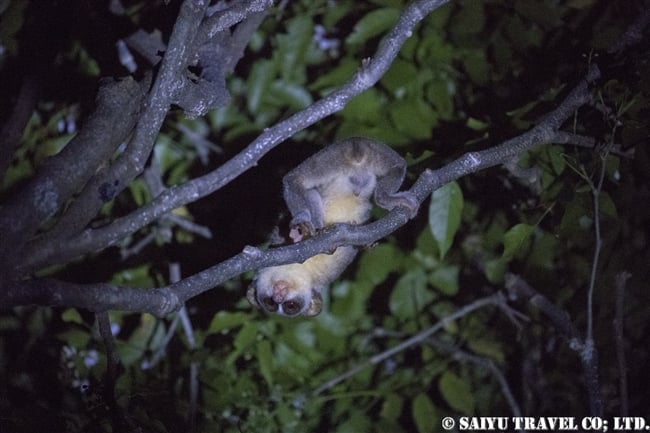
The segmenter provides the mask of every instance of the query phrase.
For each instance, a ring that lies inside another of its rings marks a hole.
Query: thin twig
[[[198,411],[199,377],[199,362],[193,359],[189,366],[188,390],[189,396],[189,408],[187,416],[188,427],[188,431],[192,432],[196,431],[196,419]],[[177,314],[180,319],[181,324],[187,340],[187,344],[190,351],[194,351],[197,345],[194,335],[193,327],[186,308],[184,305]],[[176,262],[169,265],[170,273],[170,282],[174,283],[181,280],[181,272],[180,265]]]
[[[448,325],[453,321],[463,317],[476,310],[489,305],[494,305],[502,308],[506,307],[503,296],[497,293],[493,295],[479,299],[465,306],[453,313],[439,320],[436,324],[389,349],[374,356],[354,366],[342,374],[327,381],[313,391],[312,395],[316,396],[358,373],[368,367],[376,365],[393,356],[413,346],[421,344],[438,331]]]
[[[593,201],[594,223],[594,228],[595,244],[588,293],[587,311],[588,319],[586,338],[587,345],[593,345],[593,296],[597,275],[600,254],[602,249],[602,242],[600,226],[600,195],[606,171],[606,163],[607,153],[602,157],[598,180],[596,185],[591,184],[591,188]]]
[[[595,138],[567,132],[563,131],[559,131],[556,136],[555,143],[560,144],[570,144],[576,146],[597,150],[599,145]],[[623,146],[619,144],[614,144],[609,146],[609,153],[627,159],[632,159],[635,154],[635,148],[623,149]]]
[[[112,333],[109,315],[107,311],[96,313],[96,318],[99,331],[105,346],[106,352],[107,364],[106,377],[104,383],[104,398],[109,408],[113,424],[113,428],[117,431],[133,431],[135,427],[132,421],[122,408],[118,404],[115,394],[115,386],[120,373],[121,362],[117,352],[114,338]]]
[[[598,374],[598,364],[597,353],[594,347],[587,347],[587,342],[583,340],[567,312],[554,304],[522,278],[516,275],[508,273],[505,279],[505,286],[513,300],[522,298],[538,309],[549,318],[555,327],[567,338],[570,348],[578,353],[582,364],[590,407],[591,416],[602,416],[603,412],[602,396]]]
[[[449,344],[434,338],[429,338],[427,342],[437,349],[452,355],[452,358],[462,362],[468,362],[489,370],[498,382],[503,395],[511,409],[513,416],[522,417],[521,409],[513,394],[510,386],[502,372],[492,360],[488,358],[475,355],[453,346]]]

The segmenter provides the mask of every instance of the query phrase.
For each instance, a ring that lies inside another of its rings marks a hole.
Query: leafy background
[[[199,377],[198,431],[303,432],[437,431],[444,415],[512,416],[500,379],[507,381],[525,416],[588,415],[587,397],[578,355],[537,310],[522,303],[513,305],[526,317],[510,318],[493,308],[483,308],[447,324],[426,341],[357,372],[332,387],[327,382],[434,324],[457,309],[502,288],[506,272],[518,273],[569,314],[579,330],[586,327],[586,299],[595,248],[593,192],[602,163],[606,170],[599,201],[603,245],[595,292],[595,333],[606,414],[616,414],[621,407],[618,383],[621,373],[614,349],[614,276],[625,270],[632,273],[625,292],[624,328],[631,415],[649,416],[642,389],[648,381],[648,244],[647,65],[647,46],[634,53],[632,67],[611,62],[595,94],[611,115],[594,110],[576,114],[572,130],[603,140],[637,147],[634,160],[569,146],[547,145],[530,152],[518,162],[521,169],[537,168],[534,185],[500,167],[477,173],[437,190],[412,223],[363,253],[326,295],[326,310],[315,319],[288,319],[254,312],[242,297],[252,276],[247,274],[188,302],[191,340],[176,317],[163,318],[112,311],[111,317],[124,370],[117,384],[118,401],[146,431],[186,431],[192,373]],[[48,273],[77,282],[107,281],[142,288],[166,284],[172,262],[187,276],[238,253],[246,244],[262,244],[284,211],[280,184],[283,173],[320,147],[338,137],[362,134],[388,143],[407,158],[412,179],[426,167],[436,168],[468,151],[489,147],[529,129],[573,84],[634,17],[633,9],[618,2],[517,0],[507,1],[452,1],[424,19],[379,84],[352,100],[343,110],[284,142],[258,166],[215,194],[175,212],[211,229],[211,239],[160,221],[110,249]],[[169,115],[151,158],[160,167],[169,186],[207,172],[228,159],[267,127],[304,108],[350,78],[395,23],[406,2],[395,0],[325,2],[308,0],[288,2],[268,15],[228,83],[231,103],[201,119],[186,119],[180,111]],[[111,431],[101,389],[107,361],[91,315],[82,310],[26,307],[0,312],[0,422],[19,431]],[[5,195],[31,175],[46,158],[63,148],[91,108],[98,77],[124,74],[111,51],[102,50],[89,18],[80,11],[80,27],[69,30],[66,41],[57,46],[50,90],[34,113],[0,191]],[[37,1],[0,1],[1,74],[5,84],[17,80],[14,60],[29,56],[30,11]],[[128,1],[127,18],[139,26],[155,25],[168,34],[178,3]],[[137,180],[102,211],[108,220],[152,199],[144,181]],[[7,101],[0,104],[3,119],[12,110]]]

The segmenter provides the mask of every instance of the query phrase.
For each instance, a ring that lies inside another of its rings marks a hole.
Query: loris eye
[[[259,301],[262,306],[268,311],[272,312],[276,312],[278,309],[278,304],[270,297],[262,297]]]
[[[303,305],[299,300],[289,300],[291,301],[286,301],[282,303],[283,311],[285,314],[292,315],[298,314],[302,309]]]

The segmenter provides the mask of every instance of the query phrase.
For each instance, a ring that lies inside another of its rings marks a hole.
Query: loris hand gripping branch
[[[370,199],[374,192],[374,201],[382,208],[390,210],[398,206],[408,209],[412,218],[416,214],[419,204],[413,193],[398,191],[403,181],[407,165],[400,155],[382,143],[364,138],[350,138],[331,145],[307,159],[284,177],[284,199],[292,215],[290,237],[296,242],[313,235],[319,230],[334,223],[362,224],[369,219],[372,206]],[[252,305],[280,314],[314,316],[320,313],[322,304],[321,291],[339,276],[355,257],[357,250],[354,246],[341,246],[331,254],[319,254],[303,262],[261,269],[248,290],[247,297]]]

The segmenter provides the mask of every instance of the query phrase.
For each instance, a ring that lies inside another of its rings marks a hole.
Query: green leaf
[[[485,338],[480,338],[476,339],[472,339],[468,340],[468,347],[475,353],[481,355],[486,356],[499,362],[504,362],[505,356],[503,352],[503,348],[501,344],[497,341],[492,340]]]
[[[440,254],[440,258],[443,259],[453,242],[454,237],[460,225],[463,205],[463,199],[462,192],[459,186],[456,182],[451,182],[433,192],[431,203],[429,209],[429,226],[434,238],[437,243]]]
[[[526,258],[526,263],[531,266],[537,268],[549,270],[553,270],[556,263],[556,256],[561,252],[561,243],[559,239],[552,234],[541,231],[539,236],[535,236],[533,246]]]
[[[386,243],[373,248],[363,254],[360,259],[355,281],[351,282],[342,282],[334,286],[332,290],[332,313],[339,317],[343,317],[347,320],[365,317],[367,309],[367,300],[375,287],[385,281],[389,274],[399,269],[403,262],[403,254],[394,244]]]
[[[150,191],[143,179],[138,178],[129,183],[128,188],[134,201],[138,206],[142,206],[150,200]]]
[[[348,320],[362,317],[366,315],[367,307],[367,300],[375,285],[367,281],[359,282],[342,281],[334,285],[331,290],[330,303],[329,311],[319,316],[317,320],[325,321],[327,317],[332,323],[328,323],[328,330],[337,335],[343,334],[348,331],[342,326],[342,320],[335,318],[344,318]],[[336,347],[337,341],[326,341],[324,344]],[[329,312],[333,316],[327,316]]]
[[[465,2],[454,18],[453,32],[463,35],[474,34],[482,32],[485,26],[486,19],[485,12],[485,6],[483,2]]]
[[[474,83],[479,86],[483,86],[487,85],[490,79],[491,71],[489,63],[486,58],[484,52],[479,50],[467,50],[462,53],[462,61],[466,72]]]
[[[252,315],[241,312],[237,312],[219,311],[213,318],[207,330],[207,334],[212,334],[238,327],[246,323],[251,320]]]
[[[408,318],[412,317],[435,298],[434,293],[428,288],[426,275],[423,270],[417,268],[408,272],[401,277],[396,284],[391,294],[389,301],[389,307],[392,314],[402,318]]]
[[[83,322],[82,318],[77,309],[71,308],[70,309],[66,309],[61,315],[61,317],[64,322],[82,324]]]
[[[352,45],[359,45],[363,44],[370,39],[392,28],[397,21],[400,13],[399,9],[391,8],[383,8],[368,13],[357,22],[351,35],[347,38],[346,43]]]
[[[309,320],[296,323],[297,322],[292,320],[285,334],[285,342],[298,352],[306,353],[311,352],[316,352],[316,348],[317,342],[315,332],[314,330],[316,325],[314,321]]]
[[[320,90],[325,91],[342,84],[351,78],[359,67],[359,63],[357,61],[347,58],[341,60],[339,65],[334,68],[329,70],[324,74],[318,77],[314,82],[309,85],[309,89],[317,91]]]
[[[548,158],[554,174],[558,175],[562,173],[566,167],[567,163],[564,154],[564,147],[555,145],[556,146],[547,146],[545,147]]]
[[[426,99],[429,101],[436,110],[440,117],[447,119],[452,119],[454,112],[453,98],[455,91],[453,81],[439,77],[430,80],[426,83],[425,88]]]
[[[426,226],[421,232],[416,241],[416,251],[420,257],[425,257],[426,263],[424,267],[429,270],[433,269],[440,264],[439,257],[438,247],[437,243],[433,237],[432,231]]]
[[[563,9],[552,6],[536,0],[520,0],[514,3],[515,10],[529,20],[547,29],[554,28],[562,25],[563,21],[562,14]],[[532,27],[528,22],[528,27]]]
[[[435,415],[437,412],[435,407],[427,395],[423,393],[419,393],[414,399],[412,405],[412,414],[418,433],[428,433],[437,431],[439,425],[439,421]]]
[[[471,129],[477,131],[484,131],[489,127],[489,123],[472,117],[469,117],[466,122],[466,126]]]
[[[599,194],[600,199],[599,204],[600,217],[607,217],[613,219],[618,219],[618,212],[615,203],[607,192],[603,191]]]
[[[306,107],[312,103],[312,98],[310,93],[301,85],[279,80],[277,80],[272,83],[269,95],[270,98],[273,102],[273,104],[291,108],[297,111]]]
[[[455,58],[457,48],[447,42],[441,35],[442,31],[438,30],[435,31],[430,28],[423,31],[425,34],[415,48],[415,57],[417,65],[426,64],[439,66],[442,69],[446,67],[441,65],[449,65]]]
[[[448,371],[443,373],[438,382],[438,389],[447,403],[455,410],[465,415],[471,415],[474,413],[475,405],[474,397],[471,391],[471,388],[468,382],[451,372]]]
[[[130,336],[127,341],[118,345],[118,350],[122,363],[126,366],[140,362],[145,352],[149,349],[155,349],[157,345],[164,337],[164,327],[158,326],[158,319],[149,314],[141,314],[138,325]]]
[[[5,49],[8,49],[12,54],[17,49],[16,36],[23,27],[24,21],[25,11],[29,5],[29,1],[23,0],[12,0],[14,1],[1,2],[0,13],[2,17],[0,21],[0,40]]]
[[[438,119],[437,114],[430,105],[418,97],[412,99],[395,101],[389,105],[389,115],[393,124],[397,130],[415,139],[426,139],[430,137],[432,129],[437,125]]]
[[[338,22],[342,19],[349,15],[351,10],[355,8],[354,2],[337,2],[336,7],[327,7],[320,11],[323,13],[322,22],[323,26],[327,29],[335,28]]]
[[[356,278],[358,282],[367,281],[372,285],[375,286],[383,282],[390,273],[398,269],[401,262],[401,254],[393,244],[381,244],[364,253],[360,259]]]
[[[486,261],[485,270],[485,274],[487,279],[493,284],[498,284],[502,283],[504,279],[504,275],[507,268],[507,262],[502,257]]]
[[[504,35],[510,42],[511,48],[517,51],[526,50],[535,47],[541,47],[542,43],[545,39],[545,35],[544,30],[539,26],[533,25],[524,17],[516,16],[508,20],[508,23],[504,30]],[[513,54],[513,58],[517,55]]]
[[[439,319],[443,319],[457,311],[457,307],[450,302],[446,301],[439,301],[432,306],[431,310],[435,316]],[[454,320],[452,321],[447,321],[444,327],[445,331],[450,334],[457,334],[459,330],[458,320]]]
[[[259,365],[259,369],[262,376],[263,376],[269,387],[272,387],[273,383],[272,367],[273,363],[273,357],[271,349],[271,343],[267,340],[262,340],[257,343],[257,357]]]
[[[290,378],[290,381],[301,381],[309,374],[313,373],[313,368],[314,366],[312,360],[302,352],[298,352],[288,345],[283,342],[276,342],[275,347],[275,351],[274,362],[276,366],[277,375],[283,374],[283,379],[286,384],[287,376]],[[279,377],[277,380],[280,381]]]
[[[112,283],[118,285],[125,285],[131,287],[137,287],[146,288],[155,286],[155,282],[150,274],[151,268],[149,264],[145,264],[138,267],[126,269],[114,274],[111,280]]]
[[[226,365],[232,365],[242,354],[249,347],[256,341],[258,334],[258,325],[254,322],[249,321],[243,325],[242,329],[237,333],[233,344],[234,348],[226,359]]]
[[[280,67],[281,76],[284,80],[305,83],[305,58],[313,37],[314,32],[312,18],[306,15],[302,15],[291,19],[288,23],[286,34],[278,35],[278,48],[274,54],[274,60]]]
[[[533,233],[534,227],[528,224],[521,223],[514,226],[504,234],[504,249],[503,258],[508,261],[512,259],[518,251],[522,251],[523,250],[522,246],[529,244],[531,234]]]
[[[534,100],[529,102],[528,102],[521,106],[514,109],[510,111],[506,112],[506,114],[514,119],[520,119],[525,117],[536,108],[540,105],[540,100]]]
[[[101,71],[97,62],[80,42],[81,41],[73,42],[72,46],[66,55],[75,61],[81,73],[95,77],[99,76]]]
[[[250,112],[254,114],[259,111],[265,95],[267,95],[275,76],[275,63],[267,60],[262,60],[254,63],[247,81],[247,107]]]
[[[245,123],[241,123],[234,127],[228,130],[224,137],[225,141],[233,142],[238,138],[244,136],[252,134],[256,134],[260,132],[262,128],[256,125],[255,123],[249,121]]]
[[[70,329],[66,331],[59,333],[56,335],[58,339],[75,348],[85,348],[90,341],[91,335],[89,332],[76,328],[78,329]]]
[[[160,134],[154,147],[153,158],[160,169],[162,173],[166,173],[178,163],[183,157],[183,153],[181,150],[167,134]]]
[[[2,181],[1,190],[3,191],[8,189],[15,184],[30,177],[34,175],[34,167],[30,161],[26,159],[19,159],[7,168],[7,170]]]
[[[357,123],[361,122],[373,125],[385,121],[382,117],[383,115],[381,107],[387,106],[387,98],[374,87],[365,91],[351,100],[339,114],[345,118],[349,118]]]
[[[398,394],[394,393],[390,393],[385,396],[380,412],[380,417],[393,421],[397,420],[401,415],[403,407],[403,398]]]
[[[387,90],[396,95],[398,95],[405,88],[407,84],[412,82],[417,78],[418,71],[415,65],[411,62],[406,61],[398,57],[391,65],[389,69],[381,79],[381,83]]]
[[[16,331],[20,329],[24,325],[18,319],[18,318],[14,316],[0,315],[0,333],[4,333],[8,331]]]
[[[453,296],[457,294],[459,289],[458,279],[459,273],[459,266],[443,266],[433,271],[429,276],[429,283],[435,287],[444,294],[449,296]]]
[[[333,432],[338,433],[351,433],[368,432],[372,430],[372,425],[368,413],[356,408],[357,407],[353,406],[348,409],[350,413],[348,417],[343,422],[339,424]]]
[[[70,141],[74,134],[67,134],[63,135],[49,138],[40,143],[39,144],[34,155],[35,161],[42,161],[51,156],[58,154]]]

